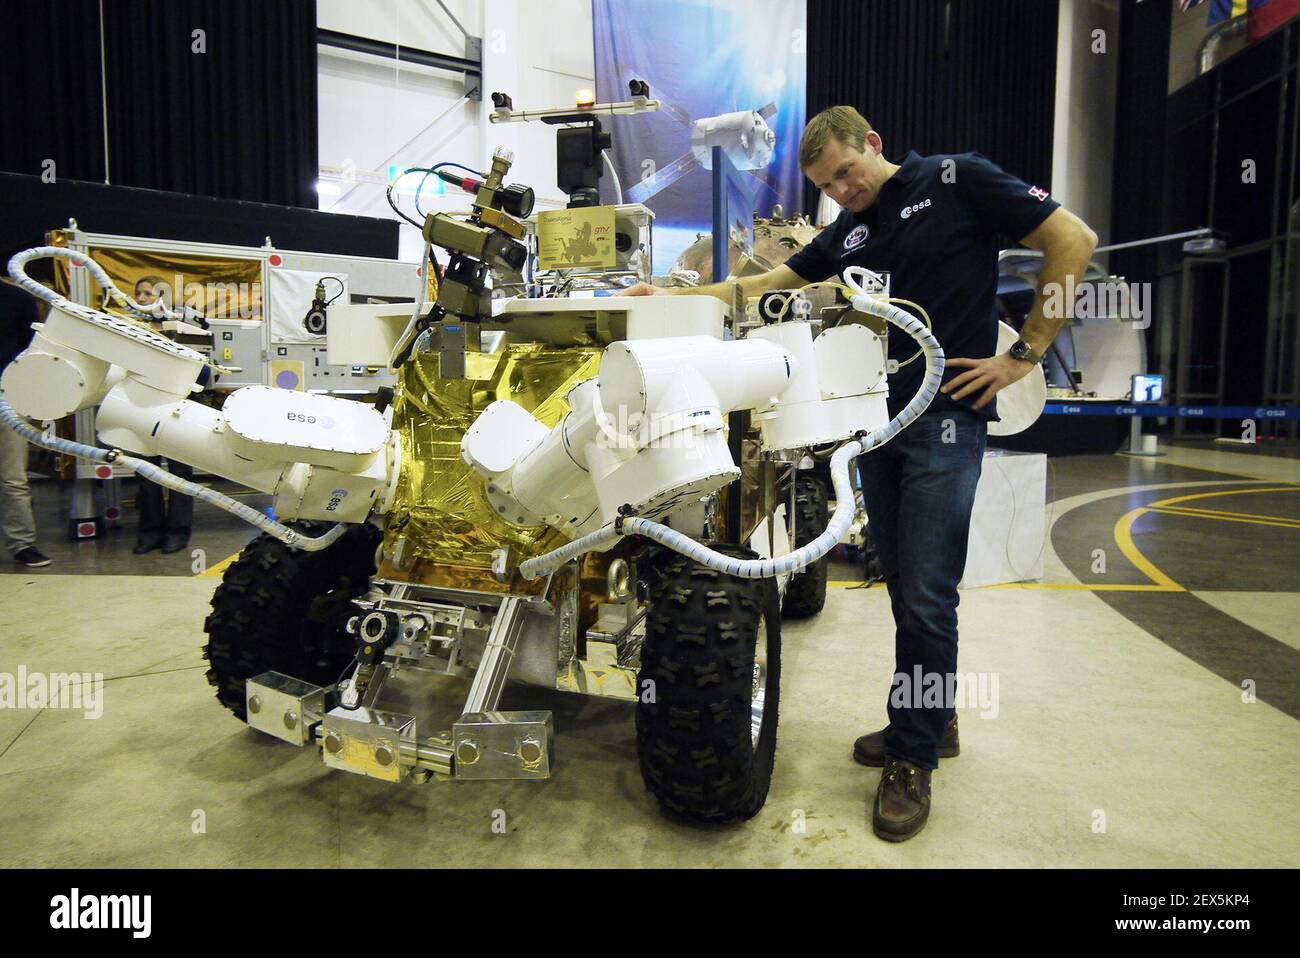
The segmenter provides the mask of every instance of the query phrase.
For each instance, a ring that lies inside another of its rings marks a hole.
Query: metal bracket
[[[547,779],[554,762],[554,735],[552,713],[548,711],[492,712],[463,714],[453,727],[453,751],[455,758],[455,777],[463,779]]]
[[[465,75],[464,94],[470,101],[482,101],[482,73],[472,73],[467,71]],[[482,37],[466,35],[465,39],[466,59],[482,64]]]
[[[527,613],[524,600],[514,596],[508,596],[502,601],[487,638],[480,662],[462,711],[468,714],[488,712],[496,708],[506,681]]]
[[[274,671],[267,671],[245,681],[247,723],[255,729],[300,747],[312,742],[315,727],[320,723],[328,707],[326,689]]]

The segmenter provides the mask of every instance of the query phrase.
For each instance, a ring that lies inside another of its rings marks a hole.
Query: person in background
[[[137,542],[133,550],[134,554],[144,554],[160,548],[165,555],[185,549],[190,541],[194,500],[189,496],[173,491],[164,492],[164,488],[144,478],[137,478],[136,504],[139,515]],[[139,305],[147,307],[160,300],[168,304],[166,282],[161,277],[150,275],[140,278],[135,285],[134,298]],[[166,468],[180,479],[190,480],[194,477],[193,468],[187,464],[168,459]],[[161,459],[150,459],[157,464],[161,464]]]
[[[6,546],[15,561],[30,568],[50,566],[51,560],[36,547],[37,536],[27,473],[29,445],[26,439],[7,427],[0,425],[0,521]],[[0,284],[0,372],[26,348],[33,336],[32,324],[39,321],[40,315],[36,302],[31,296],[6,280]]]

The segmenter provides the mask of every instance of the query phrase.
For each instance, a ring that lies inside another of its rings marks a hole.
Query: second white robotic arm
[[[868,327],[854,324],[825,331],[814,341],[810,323],[798,321],[763,327],[740,341],[698,336],[624,341],[607,346],[597,378],[577,384],[567,396],[571,412],[550,430],[515,403],[500,400],[484,410],[462,439],[462,457],[484,478],[489,499],[502,516],[521,525],[549,524],[574,538],[591,533],[623,514],[652,518],[664,516],[727,485],[741,475],[725,439],[726,415],[739,410],[754,410],[765,450],[794,449],[836,441],[887,422],[885,367],[882,342]]]

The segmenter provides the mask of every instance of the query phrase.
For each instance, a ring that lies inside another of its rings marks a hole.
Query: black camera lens
[[[534,207],[535,197],[532,188],[519,184],[512,184],[499,191],[501,209],[508,214],[517,218],[525,218],[530,215]]]

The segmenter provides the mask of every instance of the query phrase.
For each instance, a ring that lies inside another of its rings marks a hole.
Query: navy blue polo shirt
[[[1012,176],[978,153],[922,156],[911,150],[898,171],[883,184],[876,202],[859,214],[846,210],[785,264],[807,283],[823,281],[854,265],[890,273],[891,295],[921,304],[930,315],[934,333],[948,358],[984,359],[996,354],[998,254],[1005,239],[1016,243],[1033,231],[1060,205],[1044,190]],[[891,415],[895,415],[915,394],[924,376],[923,356],[903,367],[889,379]],[[902,363],[916,352],[915,340],[891,326],[888,357]],[[955,401],[938,393],[929,408],[951,407]],[[996,419],[996,399],[979,411],[988,419]],[[968,407],[983,393],[979,389],[956,404]],[[945,382],[966,370],[949,366],[942,377]]]

